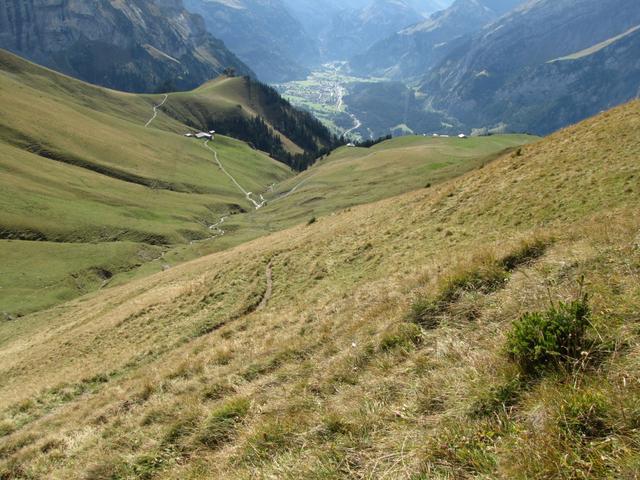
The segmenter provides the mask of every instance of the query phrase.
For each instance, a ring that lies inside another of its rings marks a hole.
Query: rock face
[[[293,17],[281,0],[239,0],[232,2],[225,0],[186,0],[185,5],[189,10],[202,16],[209,31],[219,38],[256,72],[262,81],[277,83],[306,77],[308,73],[307,67],[318,60],[319,54],[316,42],[307,34],[299,21]]]
[[[444,110],[470,127],[493,127],[501,125],[511,130],[523,130],[544,134],[636,96],[640,79],[638,64],[640,36],[633,28],[640,25],[640,3],[636,0],[531,0],[469,38],[466,43],[447,56],[426,78],[420,89],[434,108]]]
[[[226,48],[224,43],[207,32],[202,18],[188,13],[180,0],[0,0],[0,47],[11,51],[43,65],[92,83],[126,91],[148,92],[171,89],[189,89],[217,76],[226,68],[230,67],[242,74],[252,74],[251,70]]]
[[[357,54],[362,53],[377,41],[382,39],[401,29],[423,20],[425,16],[442,7],[450,4],[452,0],[282,0],[289,11],[303,26],[311,38],[317,41],[320,51],[322,61],[346,60]]]
[[[374,44],[367,52],[352,59],[351,64],[355,71],[365,75],[384,76],[395,79],[409,79],[423,76],[434,66],[460,45],[467,34],[476,32],[522,2],[524,0],[456,0],[449,8],[432,14],[428,19],[396,33]]]
[[[425,18],[414,9],[404,0],[377,0],[361,9],[340,11],[333,16],[331,29],[321,39],[324,51],[328,52],[332,60],[347,60],[357,54],[364,52],[376,42],[401,29],[421,21]]]

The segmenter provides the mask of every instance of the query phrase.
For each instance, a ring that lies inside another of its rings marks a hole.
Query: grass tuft
[[[212,412],[198,436],[198,442],[209,448],[214,449],[227,442],[231,441],[234,437],[237,428],[249,411],[250,405],[250,401],[245,398],[235,398],[227,402],[223,405]]]
[[[520,243],[519,247],[501,259],[500,263],[507,271],[511,271],[523,265],[527,265],[533,261],[538,259],[543,256],[552,241],[551,239],[536,236],[528,240],[524,240]]]
[[[388,351],[400,348],[406,350],[411,350],[422,341],[422,332],[419,326],[413,323],[402,322],[391,326],[383,334],[381,338],[379,348],[383,351]]]

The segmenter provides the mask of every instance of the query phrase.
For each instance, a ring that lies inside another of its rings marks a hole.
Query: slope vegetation
[[[504,156],[482,168],[432,188],[350,209],[129,284],[0,326],[0,404],[3,410],[0,472],[4,478],[437,478],[634,478],[638,463],[640,275],[638,162],[640,103],[634,102]],[[534,318],[564,318],[562,302],[578,298],[576,320],[588,319],[570,349],[533,374],[506,348],[526,312],[548,312],[551,302],[560,314],[541,314]]]
[[[248,241],[301,223],[312,222],[325,215],[334,215],[342,210],[415,190],[431,187],[489,163],[503,152],[533,141],[538,138],[524,135],[498,135],[463,140],[458,138],[404,137],[392,139],[368,148],[342,147],[323,157],[309,169],[280,183],[272,185],[265,194],[266,204],[263,208],[227,217],[221,227],[225,234],[210,240],[173,248],[163,257],[163,261],[173,265],[201,256],[233,247]],[[148,266],[147,272],[161,267],[157,262]]]

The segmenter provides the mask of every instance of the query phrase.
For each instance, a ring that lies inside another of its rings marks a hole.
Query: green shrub
[[[405,349],[409,349],[420,343],[422,337],[422,333],[419,327],[412,323],[402,323],[392,325],[382,336],[380,343],[380,349],[383,351],[388,351],[400,347]]]
[[[539,258],[544,254],[550,243],[550,240],[542,238],[536,237],[530,240],[525,240],[521,242],[520,246],[511,253],[502,258],[500,262],[507,271],[511,271],[519,267]]]
[[[543,312],[526,313],[516,322],[508,336],[507,351],[510,357],[517,362],[523,371],[529,373],[536,372],[551,366],[556,366],[568,359],[576,358],[586,346],[585,334],[589,321],[590,311],[586,295],[582,299],[567,303],[560,303]]]
[[[313,217],[312,217],[308,220],[307,225],[311,225],[317,222],[317,218],[315,216]]]
[[[210,448],[215,448],[233,439],[236,429],[248,412],[250,403],[246,398],[238,398],[229,401],[211,413],[197,439],[200,443]]]

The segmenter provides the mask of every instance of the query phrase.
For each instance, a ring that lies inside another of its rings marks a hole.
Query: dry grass
[[[522,149],[522,156],[507,156],[459,179],[432,188],[346,211],[184,265],[175,269],[0,326],[1,475],[5,478],[157,478],[180,479],[219,478],[392,478],[396,479],[533,478],[637,478],[640,435],[640,277],[638,161],[640,104],[633,103]],[[599,340],[581,361],[535,379],[523,379],[504,351],[507,334],[522,313],[547,309],[550,301],[574,299],[583,274],[593,314],[589,333]],[[433,329],[421,328],[405,321],[413,300],[421,295],[436,298],[448,290],[447,305]],[[274,292],[264,310],[250,310],[265,290],[264,267],[271,260]],[[544,251],[528,248],[546,238]]]

